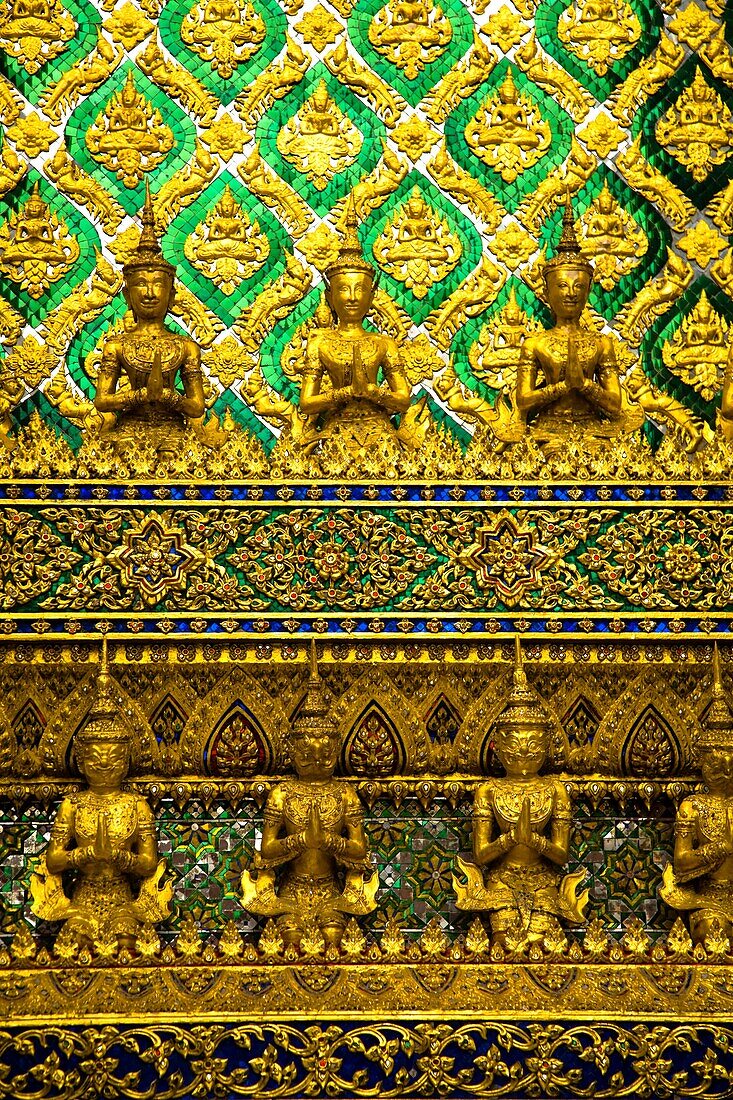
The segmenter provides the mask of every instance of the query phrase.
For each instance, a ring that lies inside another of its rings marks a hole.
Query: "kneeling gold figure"
[[[671,908],[690,912],[690,931],[694,942],[702,942],[717,919],[725,936],[733,935],[733,717],[724,696],[720,672],[719,656],[716,644],[714,656],[714,688],[713,703],[699,746],[702,775],[708,791],[694,794],[681,802],[676,816],[674,858],[664,871],[660,895]]]
[[[360,916],[375,909],[378,877],[369,860],[361,804],[349,782],[333,779],[340,743],[328,709],[312,645],[310,677],[305,701],[292,726],[291,756],[299,778],[287,779],[272,790],[266,803],[261,847],[255,858],[255,874],[245,870],[242,876],[243,905],[252,913],[276,918],[284,942],[298,944],[308,928],[317,927],[327,944],[339,944],[349,915]],[[277,882],[276,868],[283,866],[284,870]]]
[[[50,842],[31,879],[32,911],[44,920],[65,920],[65,928],[84,946],[116,939],[120,946],[133,947],[141,924],[161,922],[171,914],[172,884],[161,886],[166,861],[158,860],[155,819],[144,797],[121,789],[130,761],[130,732],[117,713],[111,696],[105,641],[96,699],[84,728],[75,737],[74,750],[80,770],[87,781],[89,789],[64,798],[53,825]],[[76,875],[70,898],[66,894],[61,875],[72,870]],[[140,879],[137,889],[132,884]]]
[[[568,860],[572,817],[570,800],[561,780],[539,775],[548,751],[549,729],[546,715],[528,684],[522,664],[520,644],[517,638],[513,689],[508,704],[497,721],[497,753],[507,776],[491,780],[478,787],[474,804],[473,827],[473,863],[457,857],[459,875],[452,875],[459,909],[489,911],[493,941],[505,945],[510,934],[530,943],[542,940],[544,936],[560,929],[560,921],[582,924],[589,891],[578,894],[578,888],[585,876],[581,871],[561,878],[558,871]],[[484,880],[483,866],[490,868]]]

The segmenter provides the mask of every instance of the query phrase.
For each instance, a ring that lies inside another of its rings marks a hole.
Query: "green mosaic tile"
[[[159,25],[162,42],[180,64],[195,74],[202,84],[226,106],[259,75],[278,55],[285,44],[287,21],[280,5],[273,0],[252,0],[252,8],[261,21],[264,37],[253,53],[247,46],[248,41],[255,42],[254,37],[246,33],[246,29],[235,24],[221,27],[206,23],[200,15],[203,5],[199,0],[170,0],[161,12]],[[222,31],[211,44],[212,60],[208,59],[208,45],[204,45],[204,58],[181,39],[182,25],[191,12],[191,25],[198,23],[201,40],[204,44],[212,32]],[[229,70],[216,58],[234,61],[231,75],[221,75]],[[240,40],[235,39],[235,35],[242,35]]]
[[[432,88],[436,86],[453,65],[465,55],[472,45],[474,30],[472,17],[459,0],[441,0],[440,4],[435,2],[435,10],[439,7],[450,24],[452,35],[450,40],[433,60],[429,60],[413,78],[409,78],[405,69],[394,63],[376,49],[370,40],[369,31],[375,16],[389,6],[382,0],[359,0],[348,21],[349,34],[358,51],[372,69],[385,80],[388,86],[395,89],[412,106],[417,105]],[[425,53],[419,44],[419,39],[415,37],[417,57],[425,58]],[[415,24],[417,34],[424,31],[423,24]],[[430,8],[434,5],[429,0],[422,6]]]
[[[552,98],[507,61],[502,61],[493,69],[479,89],[450,114],[445,124],[446,143],[453,158],[475,178],[480,180],[510,212],[514,212],[520,204],[568,155],[575,127],[569,116]],[[499,90],[510,70],[517,93],[526,95],[537,107],[542,120],[549,126],[551,133],[550,145],[537,162],[524,170],[513,180],[505,180],[498,169],[485,164],[467,144],[465,133],[467,127],[477,113]]]
[[[256,132],[262,156],[306,201],[320,217],[327,215],[338,201],[348,194],[358,182],[371,172],[382,154],[382,142],[386,135],[386,129],[378,117],[359,99],[333,76],[323,64],[319,62],[287,96],[274,104],[258,123]],[[345,159],[349,162],[329,180],[321,190],[294,163],[280,152],[277,145],[278,136],[322,82],[340,110],[359,132],[362,140],[361,147],[354,158],[350,155]]]
[[[120,203],[128,214],[136,214],[143,206],[145,194],[145,175],[134,188],[126,186],[116,173],[94,159],[87,146],[86,138],[87,132],[115,94],[123,89],[129,73],[133,74],[135,87],[161,114],[163,125],[170,127],[173,134],[173,146],[158,166],[147,175],[152,189],[157,190],[183,167],[195,151],[196,130],[192,121],[186,113],[131,62],[126,62],[73,111],[66,125],[65,134],[69,151],[82,168],[105,186]]]

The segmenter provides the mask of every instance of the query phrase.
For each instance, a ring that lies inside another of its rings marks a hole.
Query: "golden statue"
[[[582,254],[575,233],[571,202],[568,194],[563,218],[562,232],[555,257],[546,263],[544,273],[547,299],[556,323],[551,329],[523,340],[517,372],[516,405],[521,415],[526,415],[533,439],[550,450],[559,449],[576,430],[587,440],[601,440],[627,433],[640,426],[644,418],[641,408],[633,403],[622,389],[612,341],[580,323],[593,279],[593,266]]]
[[[673,909],[690,912],[690,931],[694,942],[702,942],[717,919],[725,936],[733,935],[733,717],[723,692],[718,648],[716,642],[713,660],[713,702],[699,742],[700,765],[707,792],[694,794],[680,802],[675,823],[675,844],[673,861],[665,869],[659,895]]]
[[[728,441],[733,441],[733,345],[729,348],[723,384],[720,409],[718,415],[718,427],[724,439]]]
[[[152,204],[148,191],[142,214],[143,227],[138,245],[131,259],[123,265],[123,293],[133,317],[133,325],[109,336],[103,347],[94,404],[99,412],[116,414],[116,423],[110,433],[118,450],[135,448],[142,435],[151,442],[161,457],[177,454],[184,439],[188,419],[202,417],[205,410],[199,347],[192,339],[172,333],[163,323],[171,307],[174,294],[175,268],[163,258],[156,234]],[[184,393],[174,386],[180,375]]]
[[[209,279],[226,295],[232,295],[243,282],[263,267],[270,252],[270,243],[266,234],[261,231],[258,220],[252,222],[247,212],[236,202],[228,183],[220,199],[184,243],[184,255],[205,277]]]
[[[326,701],[312,642],[310,675],[305,699],[292,727],[291,756],[299,778],[285,780],[270,792],[265,808],[261,846],[255,857],[255,874],[245,870],[242,876],[243,905],[251,912],[276,919],[284,942],[298,944],[306,931],[317,927],[327,944],[339,944],[349,916],[363,915],[375,909],[378,877],[368,857],[361,803],[351,784],[333,778],[339,750],[339,739]],[[276,883],[276,868],[285,866],[280,879]]]
[[[374,243],[374,254],[382,269],[409,289],[418,300],[424,299],[434,284],[447,277],[459,263],[463,252],[461,240],[451,229],[447,219],[442,217],[427,203],[416,184],[407,200],[394,210],[386,220],[383,230]]]
[[[572,816],[570,800],[562,780],[540,775],[548,750],[549,730],[547,717],[535,693],[529,687],[522,663],[521,648],[517,637],[513,688],[507,705],[496,723],[496,751],[507,777],[489,780],[478,788],[474,802],[473,829],[473,863],[457,857],[460,876],[452,875],[459,909],[489,911],[493,940],[506,947],[508,938],[517,936],[525,943],[540,942],[546,934],[559,932],[561,920],[575,924],[582,924],[589,891],[577,894],[585,873],[568,874],[561,879],[558,869],[568,861]],[[490,869],[484,880],[482,868],[488,865]]]
[[[116,939],[120,946],[133,947],[141,924],[159,923],[171,914],[172,884],[160,885],[166,862],[158,857],[154,815],[143,796],[122,789],[130,762],[131,732],[117,711],[112,695],[105,638],[95,698],[88,719],[74,741],[74,755],[89,788],[64,798],[55,819],[50,841],[31,878],[32,911],[43,920],[63,920],[67,929],[79,943],[89,945]],[[67,872],[76,872],[70,899],[62,877]],[[133,888],[133,880],[141,880],[136,892]]]
[[[380,457],[389,465],[399,454],[398,434],[391,420],[392,413],[404,413],[410,403],[410,388],[398,345],[393,338],[364,329],[363,322],[372,305],[375,291],[375,272],[363,256],[357,230],[358,223],[352,195],[346,209],[344,235],[337,258],[326,270],[327,301],[337,319],[336,326],[315,329],[308,340],[299,406],[303,414],[323,417],[319,447],[332,444],[344,448],[352,460]],[[379,383],[380,369],[384,376],[384,384]]]

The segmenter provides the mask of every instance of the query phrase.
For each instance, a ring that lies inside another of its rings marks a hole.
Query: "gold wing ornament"
[[[30,881],[30,890],[32,899],[31,910],[34,914],[44,920],[51,921],[63,920],[67,917],[71,902],[64,892],[61,875],[52,874],[47,870],[45,853],[35,861],[35,868]]]
[[[171,881],[161,885],[161,881],[166,869],[166,861],[162,859],[158,862],[155,872],[141,881],[137,898],[133,904],[133,913],[142,924],[155,924],[168,918],[172,913],[173,886]]]

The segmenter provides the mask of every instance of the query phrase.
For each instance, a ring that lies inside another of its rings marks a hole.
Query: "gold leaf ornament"
[[[231,77],[239,65],[249,60],[259,51],[265,38],[266,32],[264,21],[249,0],[199,0],[183,19],[180,32],[182,41],[188,46],[222,78],[227,79]]]
[[[46,64],[62,54],[77,31],[77,24],[60,0],[1,0],[0,5],[0,49],[8,56],[19,62],[30,76],[34,74]]]
[[[697,182],[705,181],[715,166],[723,164],[733,152],[733,115],[716,90],[707,84],[701,70],[697,67],[693,82],[681,94],[658,121],[655,130],[657,139],[666,151],[688,170]]]
[[[616,61],[622,60],[637,43],[641,35],[641,24],[628,0],[576,0],[563,12],[558,21],[558,37],[567,49],[596,72],[600,76],[604,76]]]
[[[424,199],[417,185],[409,198],[394,210],[385,222],[383,230],[374,242],[373,251],[378,264],[384,271],[403,284],[420,300],[426,297],[432,286],[447,276],[459,263],[463,249],[459,237],[452,231],[446,218],[441,217]]]
[[[130,70],[123,88],[114,94],[86,133],[86,145],[92,158],[119,178],[126,187],[132,189],[138,186],[143,177],[160,165],[173,147],[174,139],[172,129],[164,123],[160,112],[135,86],[133,70]]]
[[[11,213],[9,218],[0,225],[0,271],[35,299],[41,298],[50,285],[67,274],[80,255],[80,246],[75,236],[70,233],[64,219],[55,214],[40,196],[37,182],[30,196],[19,211]]]
[[[682,319],[673,336],[665,340],[662,346],[662,357],[665,364],[674,375],[693,388],[707,401],[711,401],[721,389],[726,368],[730,327],[726,320],[716,311],[704,291],[697,303]]]
[[[368,37],[373,47],[404,73],[408,79],[414,80],[426,66],[443,54],[453,37],[453,30],[450,22],[439,5],[432,0],[390,0],[387,4],[376,13],[369,26]]]
[[[295,30],[299,31],[305,41],[313,46],[320,53],[329,45],[335,42],[337,38],[346,28],[327,11],[323,5],[319,3],[296,24]]]

